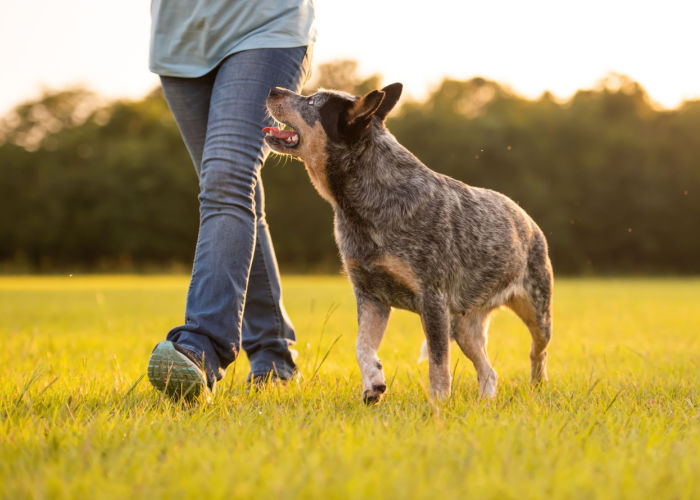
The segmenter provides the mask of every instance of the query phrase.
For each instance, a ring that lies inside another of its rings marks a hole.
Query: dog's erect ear
[[[401,96],[403,85],[397,82],[389,85],[383,88],[381,92],[384,92],[385,96],[375,114],[381,121],[384,121],[389,112],[393,109]]]
[[[371,118],[378,110],[385,96],[384,92],[375,90],[353,102],[353,103],[347,112],[347,125],[352,127],[356,126],[365,127],[368,125]]]

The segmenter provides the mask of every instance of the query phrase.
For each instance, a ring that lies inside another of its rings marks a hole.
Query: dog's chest
[[[335,224],[335,236],[348,275],[353,283],[356,291],[385,305],[415,311],[421,292],[421,282],[414,268],[408,260],[396,254],[388,243],[391,236],[377,229],[370,223],[353,219],[352,215],[336,213]]]

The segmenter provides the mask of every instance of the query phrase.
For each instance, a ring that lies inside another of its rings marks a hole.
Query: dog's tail
[[[417,362],[418,363],[424,362],[424,361],[428,360],[428,349],[427,342],[428,341],[424,340],[421,347],[419,356]]]

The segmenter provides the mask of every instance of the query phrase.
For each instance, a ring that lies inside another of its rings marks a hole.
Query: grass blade
[[[324,363],[331,351],[338,341],[342,336],[342,334],[340,334],[331,344],[325,354],[316,368],[311,378],[312,381],[314,378],[318,373],[323,363]]]

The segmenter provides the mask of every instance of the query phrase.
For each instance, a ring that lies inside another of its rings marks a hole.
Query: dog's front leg
[[[361,371],[363,387],[363,399],[366,404],[377,403],[386,390],[386,384],[382,365],[377,355],[377,351],[383,337],[391,311],[390,307],[363,298],[357,297],[358,321],[359,326],[356,349],[357,360]]]
[[[421,318],[428,346],[430,393],[431,397],[442,401],[449,397],[451,388],[451,377],[449,369],[449,349],[450,341],[449,328],[450,320],[446,301],[440,294],[434,293],[424,294]]]

